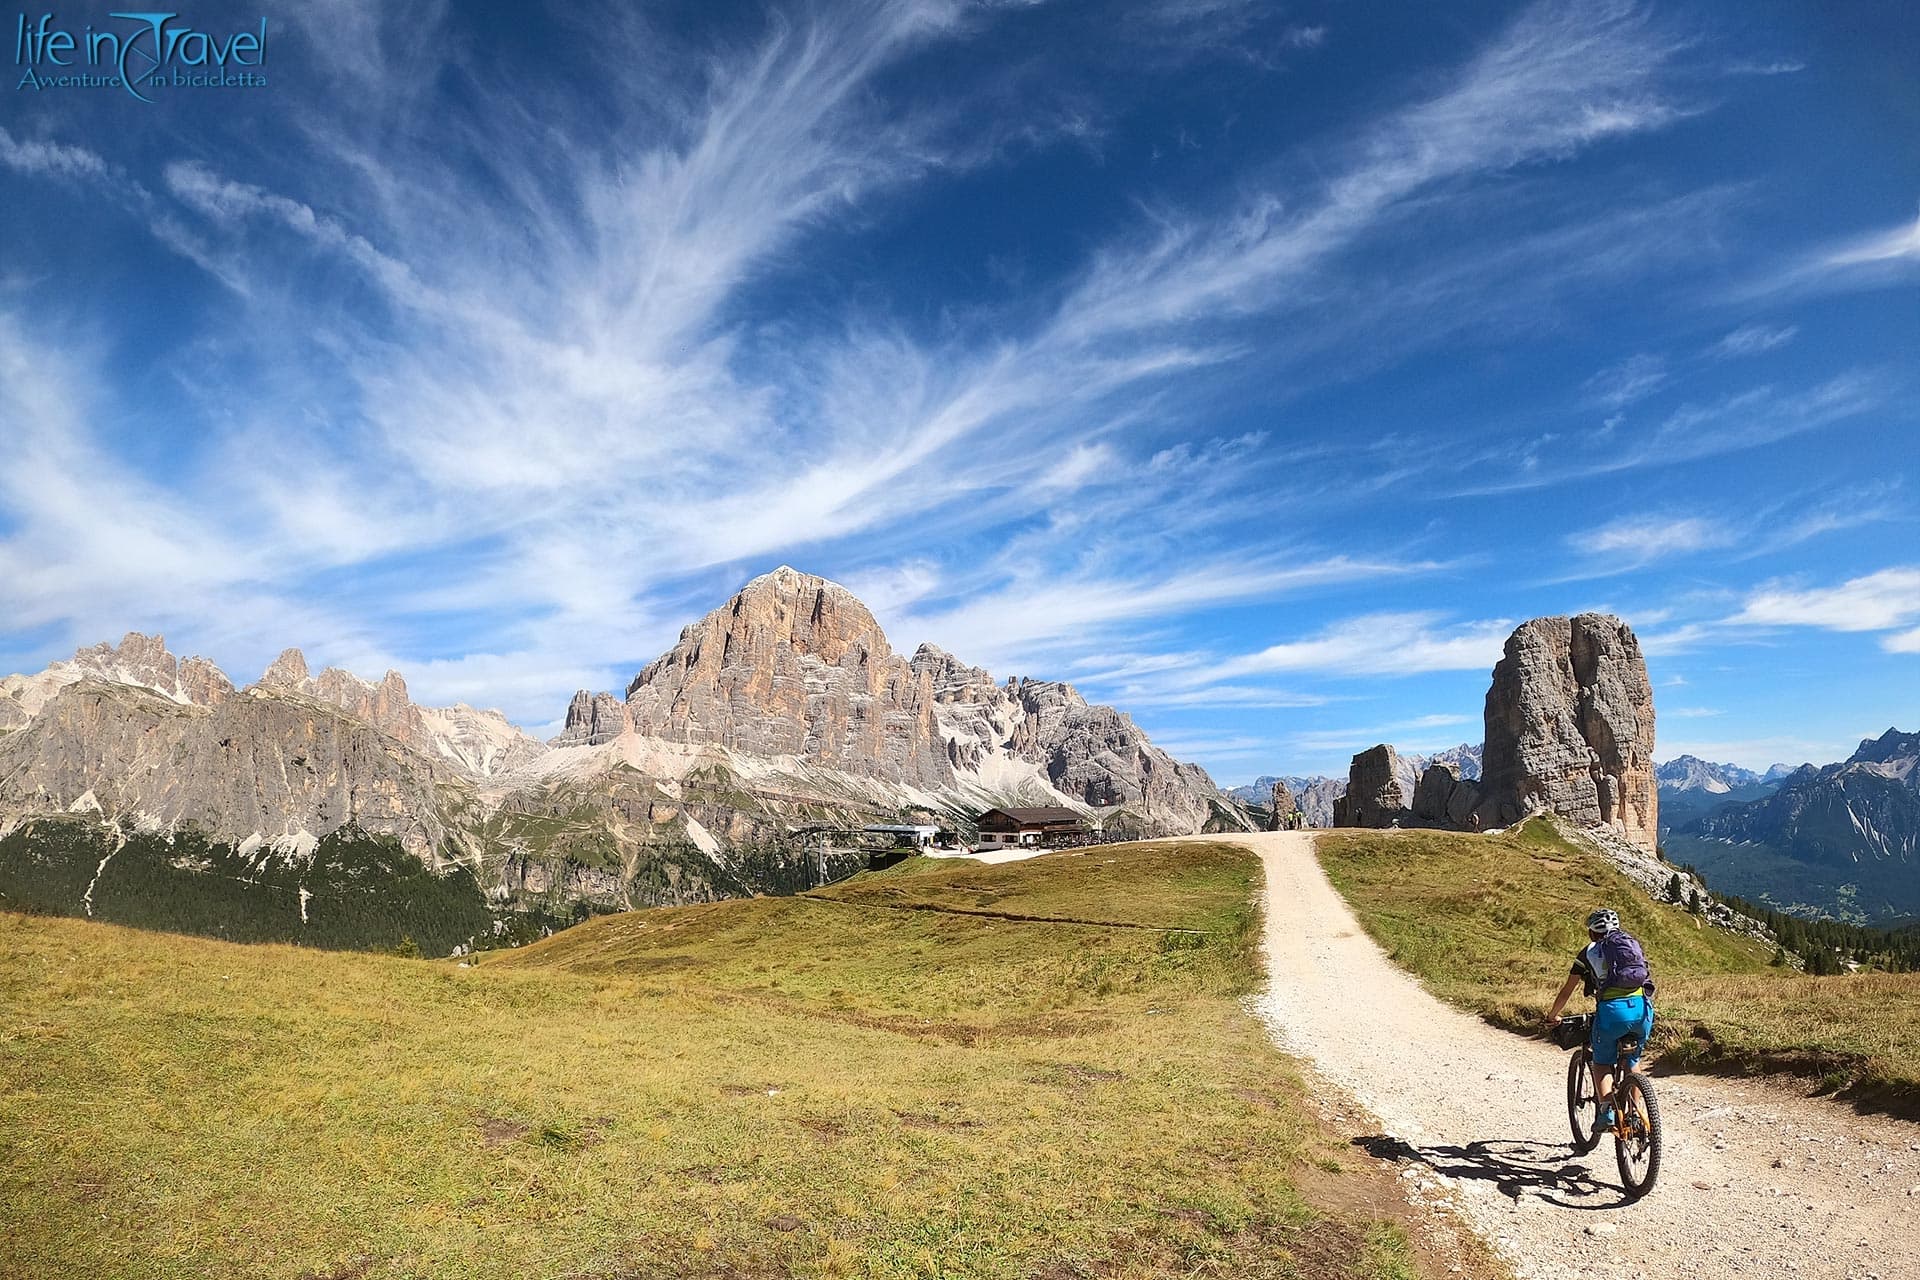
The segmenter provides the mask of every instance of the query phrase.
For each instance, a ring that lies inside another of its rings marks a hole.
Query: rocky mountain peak
[[[268,667],[257,683],[261,687],[279,689],[299,689],[309,680],[309,671],[305,656],[299,648],[285,648]]]
[[[214,706],[234,692],[234,685],[216,665],[201,656],[179,660],[168,650],[163,636],[128,632],[117,646],[104,642],[78,649],[70,660],[54,662],[35,675],[12,675],[0,680],[0,729],[20,726],[38,714],[59,691],[84,679],[147,688],[173,701],[187,705]]]
[[[907,661],[895,654],[870,611],[843,586],[784,566],[749,582],[726,603],[686,629],[675,646],[640,672],[628,686],[625,717],[637,733],[675,741],[713,743],[758,756],[792,756],[847,772],[926,785],[951,783],[953,766],[936,741],[930,689]],[[610,714],[577,699],[569,712],[569,741],[578,741],[584,712],[589,741],[611,729]]]
[[[1863,739],[1858,748],[1846,763],[1865,763],[1882,764],[1898,760],[1920,757],[1920,733],[1903,732],[1891,726],[1879,739]]]

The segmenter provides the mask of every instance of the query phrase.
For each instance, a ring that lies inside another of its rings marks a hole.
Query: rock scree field
[[[812,893],[608,916],[474,965],[219,942],[67,919],[0,915],[0,1274],[12,1278],[253,1276],[321,1280],[421,1277],[862,1276],[1391,1278],[1506,1275],[1506,1269],[1470,1234],[1436,1232],[1400,1195],[1398,1179],[1318,1119],[1296,1066],[1272,1047],[1246,1004],[1259,988],[1257,859],[1241,848],[1195,840],[1090,849],[1001,866],[919,860]]]
[[[1909,1227],[1920,1186],[1920,1125],[1873,1115],[1770,1082],[1655,1073],[1665,1123],[1666,1159],[1659,1185],[1644,1200],[1628,1201],[1618,1185],[1609,1141],[1585,1157],[1572,1153],[1564,1107],[1565,1053],[1503,1030],[1435,995],[1504,1017],[1530,993],[1542,1013],[1575,948],[1581,916],[1570,913],[1592,893],[1605,893],[1648,939],[1656,973],[1683,1004],[1720,983],[1808,984],[1825,980],[1737,972],[1752,962],[1717,942],[1678,945],[1686,923],[1657,919],[1666,908],[1631,899],[1603,862],[1545,833],[1524,831],[1496,837],[1374,832],[1325,835],[1295,833],[1223,837],[1259,853],[1266,870],[1266,954],[1273,981],[1260,1005],[1280,1046],[1308,1060],[1331,1087],[1325,1106],[1359,1149],[1399,1171],[1415,1197],[1469,1220],[1526,1277],[1830,1277],[1834,1280],[1906,1280],[1920,1275]],[[1535,925],[1512,903],[1502,915],[1498,871],[1479,884],[1460,880],[1462,862],[1493,859],[1544,894]],[[1427,981],[1425,986],[1385,953],[1370,932]],[[1556,912],[1571,921],[1564,940],[1549,918]],[[1784,1037],[1790,1029],[1761,1022],[1760,1035]],[[1911,1061],[1912,1021],[1897,1033]],[[1732,1001],[1721,1000],[1712,1016],[1728,1020]]]

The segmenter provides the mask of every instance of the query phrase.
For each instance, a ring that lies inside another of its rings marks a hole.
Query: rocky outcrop
[[[1477,822],[1475,815],[1481,796],[1478,780],[1463,777],[1455,783],[1446,803],[1444,818],[1445,825],[1458,830],[1474,829]]]
[[[624,702],[611,693],[594,694],[581,690],[575,694],[567,710],[562,734],[554,740],[554,745],[575,746],[593,746],[607,743],[632,730],[632,725]]]
[[[1651,687],[1638,642],[1626,624],[1607,614],[1532,619],[1511,634],[1485,702],[1484,770],[1478,811],[1485,827],[1505,826],[1543,809],[1581,826],[1605,826],[1640,848],[1653,850],[1657,835],[1657,794],[1653,771],[1654,713]]]
[[[910,661],[914,671],[931,693],[938,736],[945,742],[946,755],[956,772],[978,772],[1013,740],[1025,714],[1007,689],[1000,687],[986,670],[969,665],[934,645],[921,644]]]
[[[513,772],[536,761],[546,753],[546,745],[511,723],[498,709],[479,709],[459,703],[447,708],[420,707],[421,724],[435,753],[455,767],[476,778],[492,778]]]
[[[1480,795],[1476,780],[1462,777],[1458,766],[1450,762],[1431,763],[1422,771],[1411,807],[1413,819],[1418,825],[1459,829],[1469,829]]]
[[[872,613],[845,588],[784,566],[749,583],[725,605],[683,630],[678,643],[630,682],[626,710],[636,732],[674,742],[710,743],[756,757],[790,756],[848,773],[936,787],[953,781],[953,766],[936,742],[932,690],[905,659],[894,654]]]
[[[1275,779],[1272,785],[1269,809],[1269,830],[1278,830],[1285,829],[1300,810],[1291,790],[1283,779]]]
[[[1372,828],[1382,828],[1404,823],[1410,816],[1400,781],[1401,761],[1390,744],[1380,744],[1354,756],[1351,763],[1347,791],[1336,806],[1336,825]]]

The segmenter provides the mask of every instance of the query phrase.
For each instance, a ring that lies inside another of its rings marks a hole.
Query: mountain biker
[[[1617,912],[1601,907],[1586,917],[1590,943],[1578,953],[1546,1019],[1555,1026],[1577,986],[1597,1001],[1590,1039],[1595,1096],[1600,1106],[1598,1127],[1611,1127],[1614,1120],[1610,1099],[1614,1069],[1630,1070],[1637,1064],[1650,1035],[1654,1018],[1652,998],[1654,987],[1643,949],[1637,939],[1621,929]],[[1620,1062],[1619,1040],[1630,1035],[1639,1042],[1625,1062]]]

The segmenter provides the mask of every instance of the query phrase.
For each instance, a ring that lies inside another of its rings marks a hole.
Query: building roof
[[[997,813],[1020,825],[1052,825],[1072,823],[1079,824],[1087,821],[1084,815],[1075,810],[1058,806],[1044,807],[993,808],[980,815],[980,820]]]

